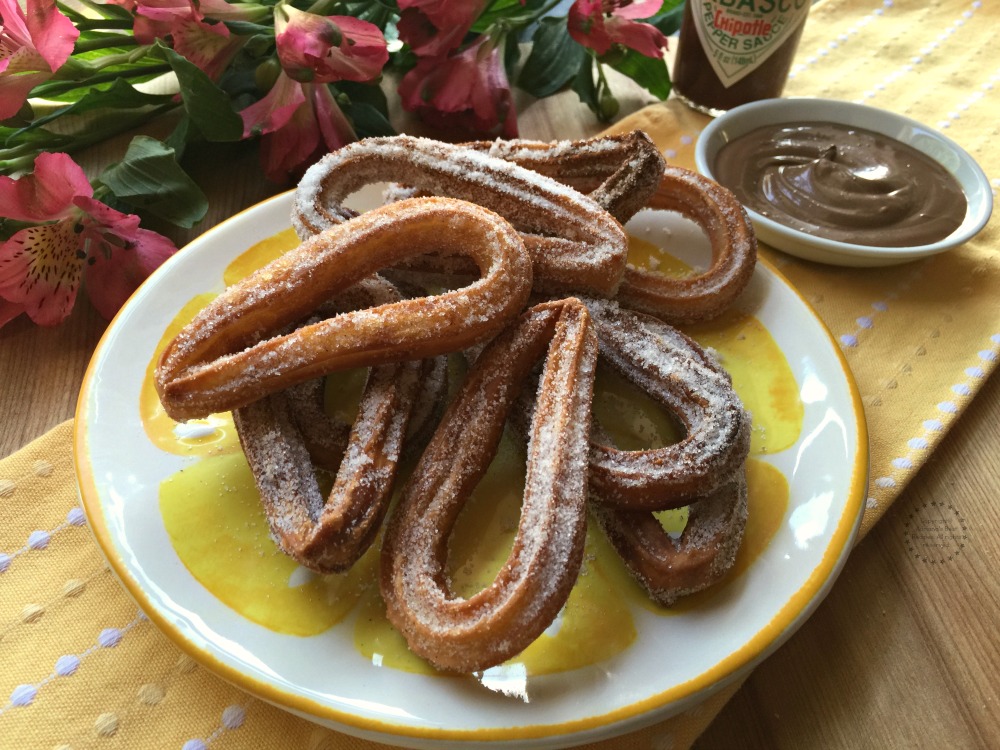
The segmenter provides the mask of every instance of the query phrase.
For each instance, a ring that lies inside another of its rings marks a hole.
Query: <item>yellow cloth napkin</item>
[[[0,463],[0,748],[268,748],[320,749],[381,747],[323,729],[251,697],[196,665],[143,617],[107,568],[79,512],[71,457],[71,422],[67,422]],[[877,270],[847,270],[807,263],[762,250],[814,306],[841,343],[863,395],[871,435],[872,481],[863,532],[876,522],[968,404],[996,363],[1000,348],[998,223],[995,219],[981,235],[960,250],[904,266]],[[1000,116],[1000,70],[990,42],[1000,17],[997,5],[949,0],[930,5],[873,0],[827,0],[813,8],[786,93],[855,100],[898,111],[945,131],[974,155],[990,176],[1000,174],[1000,149],[996,146]],[[619,124],[618,129],[645,128],[674,163],[692,166],[694,141],[707,119],[672,102],[648,108]],[[593,748],[687,748],[739,687],[735,684],[685,714]]]

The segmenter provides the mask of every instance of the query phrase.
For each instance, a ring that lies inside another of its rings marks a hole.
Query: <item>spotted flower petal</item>
[[[48,326],[56,325],[68,316],[75,302],[85,256],[79,246],[80,240],[76,230],[77,224],[74,219],[66,219],[59,222],[28,227],[17,232],[0,247],[0,297],[11,303],[23,306],[24,310],[35,323]]]
[[[138,216],[122,213],[92,198],[80,197],[74,203],[87,214],[82,234],[87,250],[87,262],[85,270],[86,289],[91,302],[103,317],[110,319],[127,300],[143,280],[177,250],[170,240],[155,232],[141,228]]]

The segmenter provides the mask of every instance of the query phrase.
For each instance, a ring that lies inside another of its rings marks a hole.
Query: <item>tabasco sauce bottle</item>
[[[687,0],[672,77],[674,91],[684,102],[701,111],[715,115],[747,102],[780,96],[785,84],[810,6],[810,0]]]

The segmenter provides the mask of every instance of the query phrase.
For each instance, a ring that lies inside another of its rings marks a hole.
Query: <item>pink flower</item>
[[[261,135],[261,159],[267,178],[277,184],[296,179],[315,161],[327,152],[335,150],[357,139],[353,129],[336,103],[327,84],[303,84],[293,80],[285,73],[281,72],[272,88],[264,98],[240,112],[244,125],[244,139],[257,134]]]
[[[223,24],[209,24],[202,21],[192,20],[178,21],[173,28],[171,34],[175,51],[199,68],[214,81],[218,79],[247,40],[243,37],[230,35],[229,29]]]
[[[404,109],[418,113],[423,120],[456,138],[477,137],[499,134],[507,138],[517,137],[518,133],[515,104],[500,54],[501,39],[482,38],[462,51],[444,59],[423,58],[403,78],[398,89]]]
[[[68,18],[56,9],[54,0],[26,0],[27,15],[21,8],[17,0],[0,0],[0,120],[11,117],[17,113],[26,100],[32,88],[50,78],[66,61],[72,53],[79,32]]]
[[[137,40],[148,45],[159,39],[169,38],[175,51],[203,70],[213,80],[219,77],[245,42],[245,38],[232,36],[227,27],[219,20],[254,20],[254,13],[222,0],[209,0],[196,4],[191,0],[112,0],[134,13],[133,31]]]
[[[283,3],[275,8],[276,47],[282,70],[266,97],[240,112],[244,125],[244,138],[261,135],[261,156],[266,176],[274,182],[282,183],[298,177],[319,157],[356,139],[353,128],[337,104],[327,84],[343,80],[363,82],[378,76],[388,59],[387,45],[381,32],[374,24],[343,16],[321,16],[301,11]]]
[[[615,44],[620,44],[649,57],[661,58],[667,45],[666,37],[652,25],[638,22],[634,19],[648,18],[656,13],[662,5],[662,0],[640,0],[633,2],[624,0],[575,0],[568,13],[568,31],[574,40],[603,56]]]
[[[443,55],[460,46],[466,34],[487,5],[487,0],[399,0],[398,5],[401,11],[397,27],[400,38],[407,43],[418,57],[435,57]]]
[[[88,297],[103,317],[111,318],[142,280],[176,250],[171,241],[155,232],[139,228],[139,217],[121,213],[93,198],[93,190],[81,168],[66,154],[44,153],[35,158],[34,173],[15,179],[0,175],[0,203],[7,219],[34,224],[17,232],[0,246],[0,326],[25,311],[38,325],[56,325],[68,316],[75,302],[81,278],[86,277]]]
[[[386,43],[381,31],[372,23],[346,16],[322,16],[298,10],[289,5],[281,4],[275,9],[275,24],[277,53],[283,69],[292,79],[304,83],[326,83],[344,80],[360,82],[369,81],[380,74],[389,56]]]

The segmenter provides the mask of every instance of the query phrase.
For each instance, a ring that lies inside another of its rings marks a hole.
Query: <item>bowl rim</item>
[[[801,244],[807,244],[827,254],[863,258],[875,257],[902,261],[946,251],[967,242],[985,227],[993,213],[993,195],[988,178],[978,162],[957,142],[921,121],[888,110],[857,102],[817,97],[802,96],[767,99],[738,106],[712,120],[700,133],[695,146],[695,159],[697,170],[709,179],[715,179],[712,165],[716,152],[728,140],[725,129],[752,119],[753,126],[740,131],[741,135],[757,127],[784,122],[822,120],[864,128],[904,142],[932,158],[956,178],[966,198],[968,209],[961,225],[946,237],[932,243],[895,247],[887,247],[839,241],[811,234],[788,226],[746,207],[752,219],[766,234],[782,236]],[[905,139],[905,132],[925,134],[940,143],[956,156],[960,169],[952,168],[942,162],[936,155]],[[966,171],[965,180],[958,172]]]

